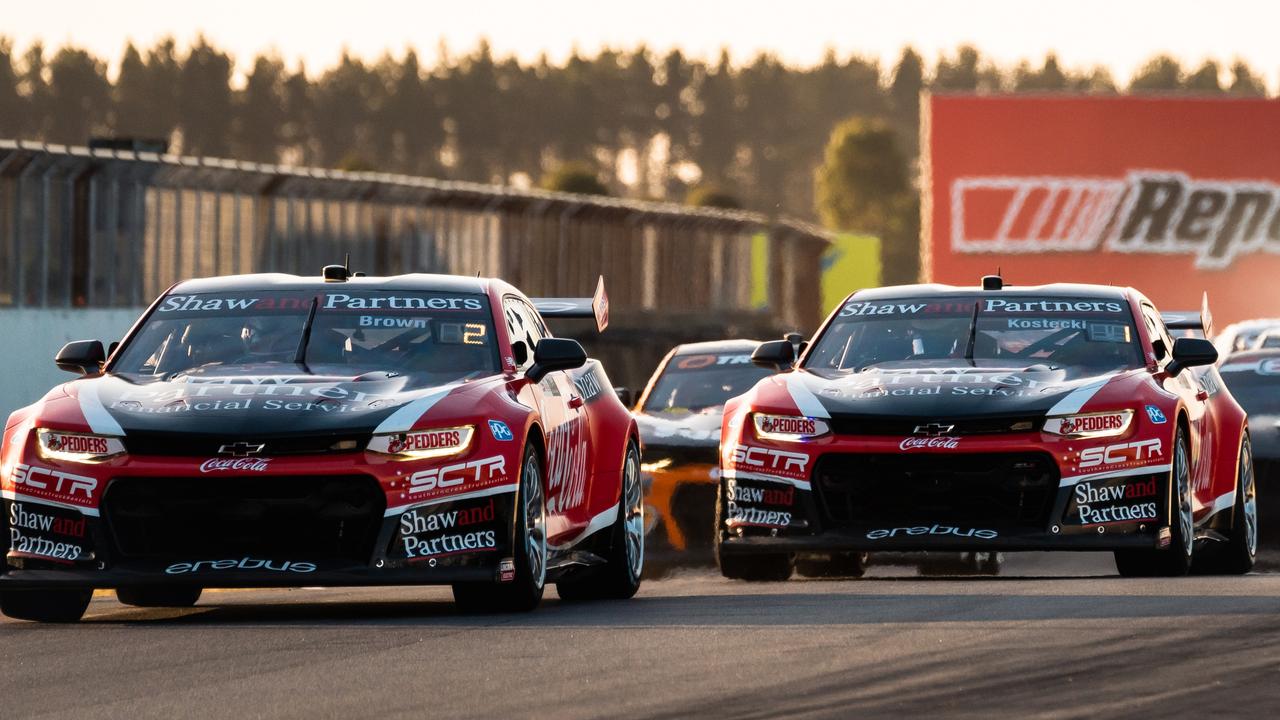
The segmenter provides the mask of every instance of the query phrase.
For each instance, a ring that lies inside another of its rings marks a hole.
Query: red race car
[[[1246,414],[1214,374],[1192,371],[1217,360],[1214,345],[1201,338],[1173,338],[1151,302],[1134,289],[1065,284],[1005,289],[999,277],[987,277],[980,288],[921,285],[858,291],[834,310],[794,368],[790,342],[764,343],[752,361],[785,369],[727,404],[722,432],[716,548],[722,574],[740,579],[786,579],[797,556],[850,566],[865,551],[1112,550],[1121,575],[1182,575],[1194,567],[1205,572],[1242,573],[1252,569],[1257,547],[1256,491]]]
[[[588,359],[577,341],[552,337],[542,317],[593,317],[602,331],[609,311],[601,282],[595,298],[531,300],[501,280],[429,275],[366,278],[331,265],[322,279],[282,275],[247,275],[180,282],[155,301],[109,357],[98,340],[69,343],[57,356],[58,367],[83,374],[8,418],[0,471],[6,527],[0,610],[14,618],[70,622],[82,616],[94,588],[115,588],[121,602],[141,606],[194,605],[204,587],[426,584],[451,584],[458,605],[479,610],[528,610],[539,604],[546,582],[556,582],[561,598],[630,597],[638,589],[644,556],[638,431],[598,362]]]

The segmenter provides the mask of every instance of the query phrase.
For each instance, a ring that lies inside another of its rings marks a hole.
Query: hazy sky
[[[810,64],[819,60],[825,48],[880,58],[887,69],[905,44],[912,44],[930,60],[968,41],[1005,64],[1027,57],[1037,61],[1052,49],[1068,67],[1106,65],[1121,83],[1150,55],[1168,51],[1191,65],[1215,57],[1225,66],[1238,56],[1263,73],[1274,92],[1280,67],[1280,2],[1237,0],[891,0],[834,2],[811,0],[644,0],[619,3],[606,0],[541,0],[535,2],[363,0],[220,0],[212,3],[169,0],[5,0],[0,34],[11,38],[20,50],[38,38],[53,46],[75,42],[116,63],[126,38],[145,45],[169,33],[185,45],[200,32],[235,55],[243,67],[254,52],[274,48],[291,63],[303,59],[311,72],[335,62],[344,48],[369,59],[412,46],[430,63],[442,38],[454,52],[469,50],[485,36],[500,55],[514,53],[528,61],[545,50],[553,60],[563,59],[575,47],[589,53],[605,45],[628,48],[643,42],[660,51],[677,46],[696,56],[713,57],[726,45],[737,60],[767,48],[793,63]]]

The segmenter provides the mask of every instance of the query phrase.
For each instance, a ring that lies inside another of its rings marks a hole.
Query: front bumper
[[[1157,549],[1169,543],[1168,454],[1095,453],[1099,441],[1044,443],[1037,432],[1020,436],[966,437],[951,446],[925,450],[900,448],[898,439],[867,437],[837,437],[810,444],[770,445],[754,442],[728,448],[724,454],[720,495],[719,549],[724,554],[860,551],[872,552],[1073,550],[1090,551]],[[1094,457],[1111,457],[1113,465],[1094,465]],[[1102,445],[1128,441],[1101,441]]]

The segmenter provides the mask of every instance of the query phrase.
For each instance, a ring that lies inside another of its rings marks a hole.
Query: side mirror
[[[550,372],[577,368],[583,366],[587,360],[586,352],[576,340],[561,338],[542,338],[534,349],[534,362],[525,373],[527,378],[534,382],[539,382]]]
[[[1174,341],[1172,352],[1172,360],[1166,367],[1166,371],[1172,376],[1177,376],[1184,368],[1199,366],[1210,365],[1216,362],[1218,358],[1217,348],[1208,339],[1183,337]]]
[[[774,369],[781,372],[790,369],[795,359],[795,348],[789,340],[778,340],[763,343],[756,348],[751,357],[752,363],[758,366]]]
[[[614,393],[622,404],[629,409],[634,405],[635,399],[634,394],[630,389],[623,387],[614,387]]]
[[[65,344],[55,357],[55,363],[59,369],[83,375],[97,374],[101,371],[101,367],[106,357],[101,341],[95,340],[82,340]]]

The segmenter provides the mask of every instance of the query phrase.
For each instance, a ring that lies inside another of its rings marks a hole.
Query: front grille
[[[1011,529],[1041,529],[1047,525],[1058,487],[1059,471],[1049,454],[1040,453],[907,453],[897,454],[839,454],[822,456],[814,468],[813,484],[827,523],[837,526],[903,527],[939,523],[975,528]]]
[[[941,434],[949,436],[989,434],[1016,432],[1028,432],[1038,429],[1043,423],[1043,418],[1034,416],[1008,416],[981,418],[953,419],[931,417],[907,418],[888,418],[881,416],[833,416],[829,422],[833,432],[838,435],[880,435],[913,436],[916,427],[936,424],[944,426],[951,425],[952,429]]]
[[[183,433],[129,432],[124,439],[127,452],[134,455],[152,455],[198,457],[218,457],[221,446],[243,442],[264,445],[263,449],[254,455],[262,457],[273,457],[308,454],[327,454],[339,452],[357,452],[364,449],[369,439],[369,434],[308,435],[304,436],[260,437],[249,435],[237,437],[198,435]]]
[[[358,476],[169,478],[115,478],[105,494],[102,511],[115,551],[123,559],[201,560],[244,556],[367,562],[375,544],[385,506],[385,496],[373,477]]]

